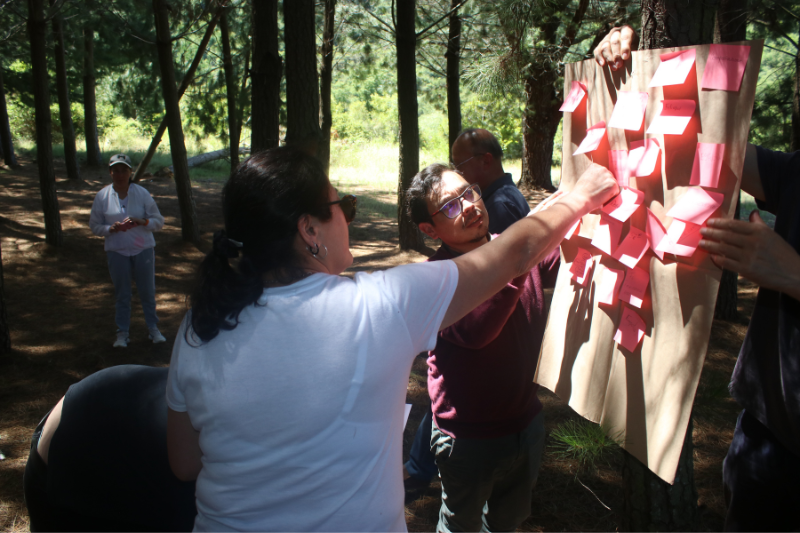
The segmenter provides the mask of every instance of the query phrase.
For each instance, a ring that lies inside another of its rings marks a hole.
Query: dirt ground
[[[149,341],[138,299],[134,298],[130,343],[128,349],[112,349],[115,329],[113,292],[107,269],[102,239],[92,235],[87,225],[94,194],[109,182],[106,168],[82,168],[83,183],[76,185],[57,179],[64,243],[58,250],[45,244],[36,166],[30,159],[20,156],[21,168],[0,170],[0,229],[5,295],[13,349],[0,359],[0,531],[28,531],[28,520],[23,498],[22,479],[33,428],[73,383],[103,368],[121,364],[168,366],[172,342],[154,345]],[[695,474],[701,512],[698,530],[721,531],[725,509],[721,483],[721,464],[731,438],[738,410],[726,388],[754,301],[755,287],[740,280],[740,319],[730,322],[716,320],[694,411]],[[527,531],[609,531],[619,529],[622,495],[619,454],[592,468],[582,468],[577,462],[555,456],[548,447],[532,501],[532,513],[521,529]],[[141,184],[151,192],[167,222],[156,238],[156,271],[157,303],[162,333],[173,340],[186,309],[186,296],[194,271],[215,231],[221,227],[220,182],[213,181],[194,183],[193,192],[205,244],[198,249],[181,241],[177,198],[173,181],[152,181]],[[351,227],[351,245],[356,259],[351,271],[380,269],[426,259],[424,254],[398,251],[396,221],[375,215],[359,216]],[[427,403],[425,358],[417,357],[409,381],[407,402],[414,404],[403,439],[406,455]],[[410,531],[434,531],[440,503],[438,482],[434,482],[418,499],[405,506]],[[560,422],[578,417],[554,395],[542,389],[548,433]],[[528,198],[532,206],[542,199],[541,193],[531,193]],[[56,176],[64,176],[63,162],[56,162]]]

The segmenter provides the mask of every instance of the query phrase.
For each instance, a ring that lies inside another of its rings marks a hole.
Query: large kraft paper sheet
[[[645,337],[633,353],[613,341],[623,306],[600,306],[595,300],[596,282],[606,267],[623,270],[627,268],[589,244],[600,217],[597,213],[584,216],[578,233],[561,244],[562,263],[553,297],[535,381],[553,391],[583,417],[600,424],[621,445],[667,483],[673,483],[707,349],[721,271],[700,248],[691,258],[665,254],[663,262],[649,250],[637,266],[650,271],[650,286],[641,308],[636,310],[646,323]],[[569,190],[592,161],[608,167],[608,150],[627,150],[631,142],[643,139],[662,99],[693,99],[699,105],[683,135],[647,135],[658,140],[662,149],[660,177],[630,178],[630,186],[645,192],[644,203],[624,225],[623,238],[631,225],[645,231],[647,206],[663,221],[671,221],[666,213],[688,189],[697,142],[725,143],[726,147],[718,191],[726,196],[717,216],[732,218],[736,205],[764,41],[741,42],[752,47],[739,91],[708,90],[699,88],[710,49],[709,45],[633,52],[623,71],[613,72],[591,60],[565,65],[565,95],[569,92],[573,79],[586,84],[587,96],[575,111],[563,113],[563,157],[561,189]],[[572,156],[592,125],[610,118],[619,91],[649,92],[644,128],[637,132],[607,128],[607,144],[591,153]],[[696,62],[683,85],[647,88],[660,62],[661,53],[696,48]],[[571,280],[570,267],[579,245],[593,254],[592,280],[583,288]]]

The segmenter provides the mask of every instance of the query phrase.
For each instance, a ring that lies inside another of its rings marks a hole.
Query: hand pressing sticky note
[[[657,70],[648,87],[666,86],[683,84],[686,80],[687,76],[691,70],[696,58],[696,49],[661,54],[660,58],[661,62]]]
[[[604,213],[601,213],[601,219],[596,228],[594,234],[591,244],[607,254],[611,255],[616,249],[620,239],[623,225],[623,223],[611,217]]]
[[[641,308],[649,283],[650,277],[648,272],[640,268],[633,268],[627,271],[623,284],[620,290],[619,299],[624,302],[639,308]]]
[[[701,238],[700,230],[702,226],[680,220],[676,218],[672,222],[665,237],[658,246],[659,250],[664,252],[671,253],[675,255],[688,257],[694,254]]]
[[[638,208],[643,203],[645,195],[643,191],[627,187],[621,187],[620,193],[602,207],[601,211],[622,222],[627,220]]]
[[[690,180],[690,184],[704,187],[717,188],[718,186],[725,148],[725,144],[707,143],[697,143],[697,147],[693,164],[692,172]]]
[[[578,219],[574,225],[570,228],[564,238],[566,240],[570,239],[574,234],[580,225],[582,219]]]
[[[605,122],[600,122],[588,129],[586,135],[586,136],[578,148],[572,155],[577,155],[594,151],[600,144],[606,132]]]
[[[642,318],[637,313],[626,306],[623,306],[622,314],[620,319],[620,323],[614,337],[614,341],[626,348],[629,351],[634,352],[644,335],[646,326]]]
[[[628,186],[629,182],[630,173],[628,161],[628,152],[624,150],[608,150],[609,160],[609,169],[614,175],[620,188]]]
[[[586,89],[584,85],[577,81],[571,81],[571,89],[559,110],[563,112],[574,112],[585,96],[586,94]]]
[[[654,171],[656,167],[660,153],[660,145],[656,139],[648,139],[645,141],[635,141],[630,144],[630,150],[627,155],[629,174],[638,177],[650,176]]]
[[[659,111],[647,130],[646,134],[664,134],[679,135],[683,134],[691,119],[696,108],[696,102],[692,100],[665,100],[661,102]]]
[[[728,91],[735,91],[739,90],[750,52],[750,47],[746,45],[711,44],[701,83],[701,89],[716,89]]]
[[[648,93],[636,92],[617,92],[617,100],[607,127],[636,131],[641,129],[645,114],[648,98]]]
[[[646,233],[634,227],[631,227],[628,234],[613,254],[613,258],[619,261],[630,268],[634,268],[645,253],[649,244]]]
[[[596,290],[596,298],[599,304],[613,305],[616,302],[618,294],[623,282],[625,275],[624,271],[610,268],[604,268],[601,279]]]
[[[585,286],[588,280],[593,264],[592,254],[588,251],[582,248],[578,248],[577,254],[573,261],[569,271],[570,271],[572,279],[580,286]]]
[[[664,259],[664,251],[658,247],[663,239],[667,238],[666,236],[667,232],[663,225],[656,215],[647,207],[647,215],[646,232],[651,250],[662,260]]]
[[[688,190],[668,212],[667,216],[678,219],[685,222],[701,225],[722,205],[725,196],[721,193],[707,191],[699,187],[688,188]]]

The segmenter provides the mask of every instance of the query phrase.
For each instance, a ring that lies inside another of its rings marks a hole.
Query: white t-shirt
[[[258,305],[242,310],[239,325],[232,331],[223,331],[211,342],[195,347],[185,341],[183,324],[173,349],[166,397],[171,410],[189,413],[193,427],[200,432],[203,465],[196,484],[198,515],[194,524],[197,531],[241,530],[252,531],[406,531],[402,477],[402,434],[407,381],[414,356],[435,347],[438,330],[456,287],[459,272],[452,260],[408,265],[372,274],[357,273],[354,279],[317,273],[287,287],[265,289]]]

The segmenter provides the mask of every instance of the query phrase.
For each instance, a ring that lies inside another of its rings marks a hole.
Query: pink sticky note
[[[721,193],[707,191],[699,187],[688,188],[688,190],[668,212],[667,216],[679,219],[683,221],[699,225],[704,224],[711,214],[721,206],[725,196]]]
[[[610,268],[606,268],[603,272],[601,280],[596,290],[596,298],[598,302],[603,304],[612,305],[616,302],[617,296],[624,279],[625,275],[624,271]]]
[[[658,249],[659,245],[664,238],[666,238],[666,230],[656,215],[647,207],[647,218],[646,231],[650,247],[657,256],[663,261],[664,255],[664,251]]]
[[[627,187],[621,187],[620,193],[602,207],[602,211],[612,217],[622,222],[626,221],[638,208],[643,202],[645,196],[643,191]]]
[[[634,268],[647,250],[649,242],[646,233],[634,227],[631,227],[626,237],[613,254],[613,257],[625,265],[630,268]]]
[[[687,76],[695,62],[696,56],[696,49],[691,49],[680,52],[665,53],[660,56],[661,62],[657,70],[648,87],[666,86],[682,84],[686,81]]]
[[[593,265],[593,261],[592,254],[588,251],[582,248],[578,248],[577,254],[569,270],[572,275],[572,278],[578,285],[585,286],[589,278],[589,274]]]
[[[615,334],[614,341],[621,345],[631,352],[635,350],[645,334],[645,323],[641,317],[627,306],[623,306],[623,310],[618,329]]]
[[[624,150],[608,150],[609,160],[609,169],[615,176],[619,185],[621,186],[627,186],[629,182],[630,173],[628,159],[628,152]]]
[[[694,113],[696,106],[696,102],[692,100],[665,100],[661,102],[659,112],[647,130],[646,134],[664,134],[679,135],[683,134]]]
[[[567,96],[559,110],[559,111],[570,112],[574,112],[575,110],[586,95],[586,89],[583,84],[577,81],[572,81],[570,93]]]
[[[623,223],[601,212],[601,219],[595,230],[591,244],[602,251],[610,255],[615,251],[621,236]]]
[[[689,256],[693,255],[702,237],[700,233],[701,226],[677,219],[673,219],[665,237],[658,246],[659,250],[681,256]]]
[[[617,92],[617,100],[607,127],[637,131],[641,129],[644,118],[647,105],[648,93],[636,92]]]
[[[619,294],[620,300],[636,307],[641,308],[648,286],[650,278],[648,271],[638,268],[631,268],[627,273]]]
[[[627,158],[630,175],[638,177],[650,176],[654,172],[660,153],[660,145],[656,139],[646,139],[646,146],[644,140],[631,142]]]
[[[571,238],[580,225],[582,219],[578,219],[576,222],[570,229],[565,236],[564,239],[567,240]]]
[[[713,188],[717,188],[718,186],[725,148],[725,144],[705,143],[698,143],[694,160],[690,182],[691,185],[695,185]]]
[[[711,44],[700,87],[706,89],[717,89],[729,91],[739,91],[744,71],[749,57],[750,47],[746,45]]]
[[[594,151],[599,145],[606,132],[605,122],[599,122],[587,130],[586,136],[578,148],[572,155],[576,155]]]

